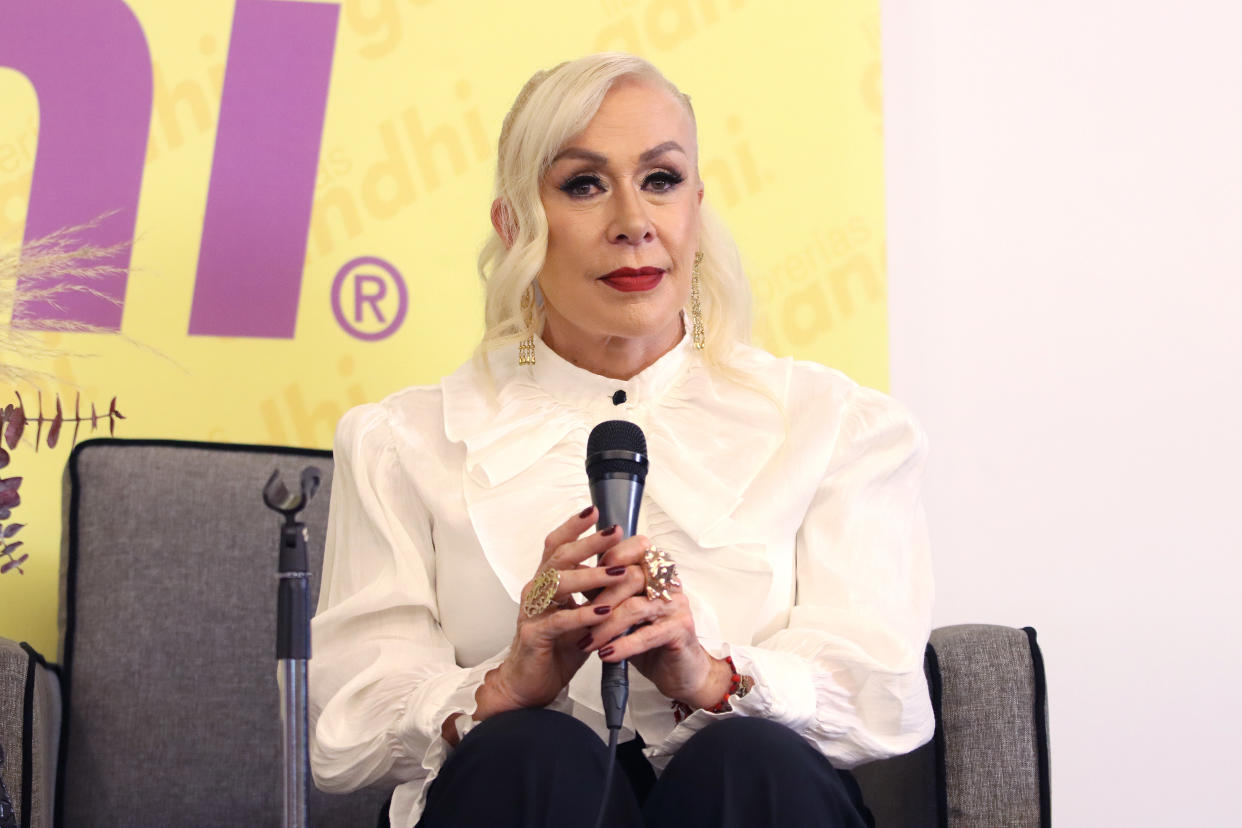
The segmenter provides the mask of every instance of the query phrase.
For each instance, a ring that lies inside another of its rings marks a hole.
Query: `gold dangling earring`
[[[522,295],[521,308],[524,326],[529,332],[526,338],[520,342],[518,350],[518,365],[532,365],[536,363],[533,331],[534,323],[534,288],[531,284]]]
[[[695,348],[700,351],[704,349],[705,343],[705,333],[700,302],[701,266],[704,256],[702,252],[696,252],[694,262],[691,284],[691,292],[692,340]]]

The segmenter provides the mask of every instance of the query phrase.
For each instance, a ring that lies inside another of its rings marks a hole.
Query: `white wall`
[[[1058,826],[1238,825],[1238,756],[1242,749],[1242,485],[1242,48],[1242,6],[1226,0],[1181,2],[883,0],[893,392],[918,411],[934,445],[927,499],[937,559],[938,624],[978,621],[1037,627],[1047,663],[1051,714],[1053,815]]]

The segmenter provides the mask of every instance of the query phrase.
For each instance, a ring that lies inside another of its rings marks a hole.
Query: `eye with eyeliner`
[[[605,190],[603,182],[599,176],[592,174],[575,174],[566,179],[558,188],[573,198],[585,198]]]
[[[643,188],[658,193],[664,193],[672,191],[686,179],[677,171],[662,169],[653,172],[646,176],[643,182]]]
[[[561,183],[558,188],[572,198],[581,199],[590,197],[598,193],[606,192],[607,188],[602,178],[594,173],[579,173],[570,176]],[[669,169],[658,169],[644,176],[641,187],[647,191],[658,194],[671,192],[686,180],[679,172]]]

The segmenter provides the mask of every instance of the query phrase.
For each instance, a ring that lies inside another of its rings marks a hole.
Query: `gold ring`
[[[538,574],[531,583],[524,598],[522,605],[522,610],[527,617],[534,617],[545,611],[552,603],[560,583],[560,571],[549,568]]]
[[[646,584],[646,594],[648,599],[653,600],[659,598],[667,602],[672,600],[672,588],[680,588],[682,584],[678,577],[675,563],[666,552],[658,547],[650,547],[644,554],[644,572]]]

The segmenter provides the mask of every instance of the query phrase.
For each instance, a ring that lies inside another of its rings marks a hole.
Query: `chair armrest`
[[[17,814],[19,824],[40,828],[52,828],[56,777],[62,719],[61,686],[58,671],[27,645],[0,637],[0,744],[3,748],[4,760],[0,775]],[[31,818],[25,822],[27,809]]]
[[[948,824],[954,828],[990,828],[1002,826],[1041,828],[1050,824],[1049,759],[1045,676],[1034,630],[988,625],[959,625],[933,630],[930,643],[939,675],[940,718],[937,734],[945,767]]]

